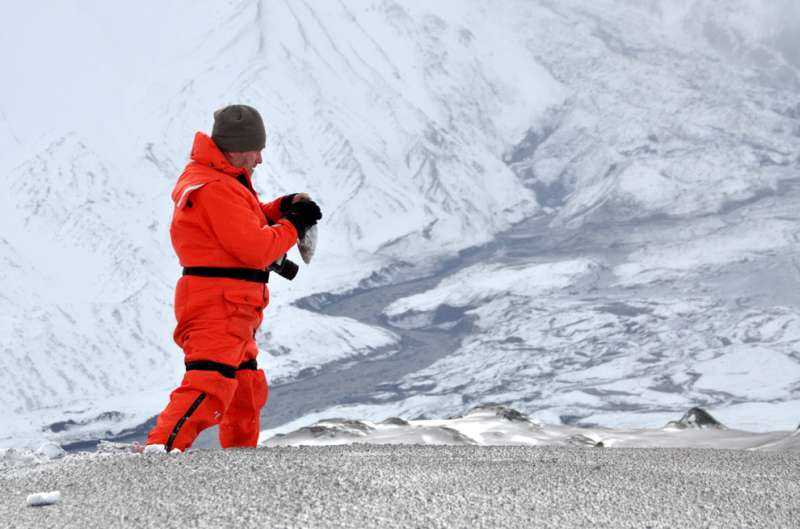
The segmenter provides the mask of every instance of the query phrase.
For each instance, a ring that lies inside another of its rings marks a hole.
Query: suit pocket
[[[249,340],[254,338],[255,332],[261,323],[262,311],[264,307],[263,296],[261,289],[238,290],[224,290],[223,294],[228,312],[227,332],[242,339]]]
[[[269,393],[269,385],[265,373],[262,368],[257,371],[256,379],[254,382],[254,399],[256,403],[256,409],[259,410],[267,404]]]

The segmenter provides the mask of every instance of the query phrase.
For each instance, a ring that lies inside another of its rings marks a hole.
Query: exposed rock
[[[453,428],[445,426],[442,426],[435,429],[449,435],[454,444],[465,445],[477,445],[478,443],[473,439]]]
[[[95,417],[77,421],[70,419],[63,421],[58,421],[51,424],[43,429],[45,431],[49,430],[51,432],[56,433],[65,432],[75,428],[89,425],[96,423],[109,421],[110,422],[117,422],[122,420],[125,416],[121,412],[115,411],[108,411],[99,414]]]
[[[605,446],[602,440],[596,440],[588,436],[581,434],[577,434],[568,438],[568,443],[577,446],[593,447],[596,448],[601,448]]]
[[[389,417],[380,422],[380,424],[386,425],[405,426],[409,426],[410,424],[408,421],[399,417]]]
[[[374,428],[362,421],[339,418],[328,419],[322,420],[310,426],[304,427],[297,430],[296,434],[309,433],[313,438],[330,437],[334,437],[338,435],[347,435],[355,437],[361,437],[365,435]]]
[[[668,427],[681,429],[700,428],[704,428],[727,429],[724,425],[718,421],[704,409],[698,407],[694,407],[687,411],[679,421],[671,421],[665,426]]]
[[[534,421],[528,416],[512,408],[502,405],[483,404],[470,409],[463,417],[479,414],[492,414],[513,422],[524,422],[533,423]]]

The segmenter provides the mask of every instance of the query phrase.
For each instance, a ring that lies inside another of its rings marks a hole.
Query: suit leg
[[[224,413],[219,429],[219,438],[222,448],[243,447],[256,447],[260,430],[260,416],[261,410],[268,400],[268,385],[264,371],[260,369],[244,369],[237,371],[236,377],[237,385],[236,391],[230,404]]]
[[[181,385],[171,393],[168,405],[159,415],[155,426],[148,436],[146,444],[163,444],[168,451],[174,448],[182,450],[189,448],[202,430],[219,423],[226,409],[230,405],[237,388],[237,380],[229,379],[216,372],[200,371],[190,371],[185,374]]]

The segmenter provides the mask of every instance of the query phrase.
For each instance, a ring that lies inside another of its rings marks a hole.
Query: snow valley
[[[34,120],[22,114],[43,88],[32,72],[20,86],[3,86],[0,126],[4,221],[0,227],[0,333],[4,416],[0,446],[98,437],[140,424],[159,410],[182,370],[180,353],[170,341],[172,284],[179,273],[167,241],[168,191],[185,160],[192,132],[209,124],[210,111],[226,102],[244,100],[261,109],[270,127],[266,162],[255,178],[265,197],[310,188],[327,213],[318,260],[291,284],[274,283],[260,358],[276,388],[312,377],[385,359],[403,359],[412,336],[455,336],[452,347],[418,360],[390,379],[375,378],[357,398],[320,399],[282,420],[285,426],[337,414],[376,422],[392,414],[414,419],[451,416],[484,402],[506,404],[549,425],[656,429],[694,406],[703,406],[732,427],[757,431],[795,429],[800,401],[797,187],[800,119],[796,57],[786,39],[800,19],[778,2],[503,2],[357,2],[311,5],[240,2],[167,7],[148,43],[130,27],[145,20],[112,16],[116,8],[99,3],[80,13],[38,13],[39,25],[70,17],[69,30],[97,40],[94,19],[107,19],[121,37],[107,50],[77,40],[107,69],[92,71],[116,97],[109,101],[88,92],[112,120],[82,119],[71,110],[40,109]],[[327,312],[325,306],[371,289],[395,294],[373,303],[373,318]],[[22,23],[5,38],[20,38],[20,63],[41,57]],[[139,57],[159,45],[168,50],[149,63]],[[396,286],[428,275],[412,292]],[[14,16],[28,20],[32,8],[16,6]],[[184,39],[169,27],[192,24]],[[277,391],[265,414],[282,405]]]

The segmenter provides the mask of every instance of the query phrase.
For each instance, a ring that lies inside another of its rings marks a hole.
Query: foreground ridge
[[[225,450],[198,450],[181,455],[94,454],[90,456],[71,455],[48,465],[0,474],[0,519],[18,528],[39,527],[262,527],[266,524],[279,527],[520,527],[541,526],[554,527],[793,527],[800,513],[796,495],[800,456],[797,452],[763,452],[720,450],[603,450],[563,447],[387,446],[354,446]],[[27,493],[58,489],[62,499],[57,505],[35,508],[25,506]]]

